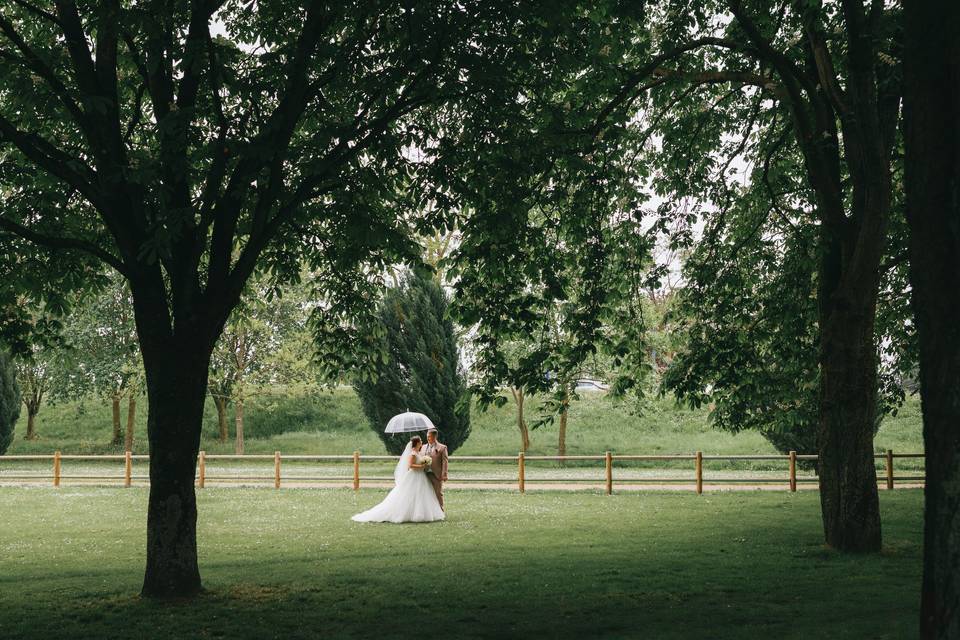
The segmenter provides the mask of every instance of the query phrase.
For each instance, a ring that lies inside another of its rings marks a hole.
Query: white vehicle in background
[[[576,381],[576,391],[605,391],[609,390],[609,385],[599,380],[587,378],[581,378]]]

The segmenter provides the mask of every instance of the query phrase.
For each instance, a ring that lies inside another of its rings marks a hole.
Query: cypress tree
[[[353,384],[370,425],[384,443],[389,452],[396,455],[402,452],[409,435],[390,435],[383,432],[391,416],[410,410],[428,415],[439,431],[439,439],[453,452],[466,440],[470,432],[469,400],[464,372],[461,368],[454,327],[447,313],[448,299],[442,288],[431,278],[412,274],[397,287],[388,291],[379,306],[378,315],[384,329],[382,351],[387,355],[378,362],[372,376],[359,377]]]
[[[0,349],[0,455],[4,454],[13,440],[14,428],[20,412],[20,392],[16,382],[15,370],[11,358],[6,351]]]

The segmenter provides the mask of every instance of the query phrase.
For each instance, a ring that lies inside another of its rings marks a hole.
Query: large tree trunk
[[[874,334],[880,268],[891,201],[890,163],[899,98],[885,63],[877,65],[876,21],[866,17],[856,3],[843,3],[845,32],[837,30],[829,37],[846,38],[845,77],[841,83],[829,59],[828,32],[816,3],[797,10],[804,24],[804,89],[797,87],[798,70],[777,53],[769,59],[787,86],[788,105],[809,183],[814,191],[820,227],[820,263],[817,277],[820,383],[819,395],[818,464],[822,516],[826,543],[842,551],[879,551],[882,535],[872,447],[877,408],[877,351]],[[763,49],[771,47],[742,8],[733,2],[729,6],[752,40]],[[831,89],[838,84],[845,85],[842,99]]]
[[[819,277],[820,381],[820,409],[818,439],[818,474],[823,522],[826,544],[843,551],[879,551],[881,544],[881,529],[873,444],[877,405],[877,361],[874,333],[877,291],[876,268],[872,277],[851,278],[854,238],[844,236],[852,231],[823,225],[821,242],[822,252]],[[882,235],[871,232],[860,235],[860,245],[871,244],[878,264]]]
[[[825,352],[821,372],[818,474],[825,539],[828,545],[844,551],[879,551],[881,546],[881,528],[873,445],[876,416],[876,366],[872,333],[873,323],[861,318],[851,318],[849,313],[841,313],[825,329],[832,334]]]
[[[115,446],[120,444],[122,442],[120,408],[120,394],[114,393],[111,398],[112,410],[112,435],[111,444]]]
[[[197,557],[197,505],[194,485],[202,428],[211,354],[230,310],[238,301],[239,291],[200,304],[190,275],[175,273],[170,276],[172,309],[166,293],[166,284],[159,269],[136,269],[130,279],[138,336],[145,373],[148,411],[147,424],[150,458],[150,489],[148,502],[146,564],[141,596],[154,598],[191,597],[202,590]]]
[[[133,392],[131,390],[128,401],[128,408],[126,428],[125,439],[125,451],[133,451],[134,436],[135,420],[137,400]]]
[[[239,395],[235,401],[235,453],[238,455],[244,455],[244,400],[242,395]]]
[[[181,296],[179,310],[171,317],[162,281],[157,273],[131,280],[137,329],[145,371],[148,409],[147,424],[150,458],[150,486],[147,520],[146,568],[141,594],[145,597],[190,597],[201,591],[196,542],[197,508],[194,484],[202,427],[204,402],[206,397],[210,358],[219,328],[203,326],[208,321]]]
[[[926,468],[923,575],[921,605],[921,634],[924,639],[960,638],[960,441],[960,128],[957,121],[960,107],[960,7],[956,2],[917,1],[906,3],[905,91],[904,96],[905,146],[905,185],[910,236],[910,256],[912,299],[920,350],[920,375]]]
[[[218,395],[214,397],[218,416],[218,441],[221,443],[225,443],[228,438],[228,428],[226,406],[227,399],[222,396]]]
[[[206,391],[210,349],[200,345],[194,340],[177,340],[164,352],[156,353],[151,346],[143,348],[148,394],[148,434],[150,446],[150,488],[147,530],[147,562],[142,594],[149,597],[192,596],[201,590],[196,544],[197,509],[194,485]]]

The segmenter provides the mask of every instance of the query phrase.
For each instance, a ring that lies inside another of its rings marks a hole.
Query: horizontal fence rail
[[[636,489],[654,485],[691,485],[698,494],[703,493],[705,484],[725,486],[746,485],[780,486],[794,493],[799,485],[817,484],[817,476],[797,474],[798,462],[816,462],[817,455],[791,453],[780,455],[706,455],[699,451],[692,454],[615,454],[608,451],[603,454],[556,456],[519,454],[515,456],[450,456],[451,467],[470,462],[508,463],[516,467],[516,476],[452,475],[448,481],[454,485],[474,485],[513,486],[523,494],[529,485],[557,486],[561,484],[568,485],[602,486],[607,494],[614,493],[614,462],[692,462],[693,475],[676,477],[620,476],[620,488]],[[209,454],[199,451],[195,485],[199,488],[232,483],[264,485],[272,482],[275,489],[285,486],[350,486],[357,491],[364,482],[382,487],[393,483],[392,475],[365,475],[361,473],[362,463],[396,462],[397,457],[386,455],[364,455],[357,451],[352,454],[299,454],[282,456],[280,450],[270,454]],[[57,488],[66,480],[132,486],[133,482],[149,482],[149,474],[133,474],[134,462],[148,463],[150,455],[84,455],[62,454],[58,451],[51,455],[16,455],[0,456],[0,483],[50,483]],[[745,462],[766,461],[786,463],[785,476],[743,477],[723,477],[704,473],[704,462]],[[562,466],[569,462],[603,462],[603,474],[595,476],[530,477],[528,465],[532,462],[554,462]],[[883,473],[878,472],[878,484],[892,491],[898,482],[922,486],[925,475],[894,476],[894,459],[925,458],[923,453],[898,453],[888,450],[873,457],[883,461]],[[208,462],[273,462],[273,475],[253,475],[246,473],[218,475],[209,473]],[[63,474],[63,462],[123,462],[123,474],[103,475],[85,473]],[[301,466],[305,463],[331,463],[344,466],[344,474],[328,473],[283,473],[284,462]],[[6,472],[21,462],[46,462],[48,471],[26,473]]]

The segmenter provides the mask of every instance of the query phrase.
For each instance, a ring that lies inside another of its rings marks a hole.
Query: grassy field
[[[136,597],[142,579],[146,491],[138,489],[21,489],[0,487],[0,637],[9,640],[59,638],[304,638],[421,637],[438,632],[452,638],[801,638],[900,639],[916,637],[921,562],[922,494],[914,490],[881,494],[885,550],[878,555],[841,555],[823,548],[817,494],[741,492],[698,496],[680,493],[615,495],[542,493],[523,496],[501,492],[454,491],[448,497],[449,520],[427,525],[356,524],[348,517],[380,500],[382,491],[209,489],[200,493],[199,554],[207,593],[194,602],[155,603]]]
[[[617,453],[690,453],[698,450],[715,454],[775,453],[767,441],[756,432],[728,433],[712,428],[705,410],[681,409],[670,397],[645,401],[642,412],[632,411],[633,405],[618,403],[603,394],[585,393],[573,404],[568,425],[568,454],[597,454],[607,450]],[[383,454],[385,449],[367,424],[353,390],[339,389],[307,397],[257,396],[247,403],[245,429],[246,453],[349,453],[356,449],[369,454]],[[111,412],[108,402],[92,399],[76,402],[44,406],[37,420],[38,440],[25,441],[25,416],[17,426],[17,437],[7,453],[51,453],[58,448],[65,453],[111,453],[117,450],[109,445]],[[472,413],[472,435],[458,453],[465,455],[515,455],[519,448],[519,436],[515,423],[515,410],[512,402],[502,407]],[[876,438],[877,452],[890,448],[900,452],[922,452],[921,420],[918,399],[910,398],[896,417],[887,417]],[[218,443],[216,416],[212,402],[207,402],[202,447],[209,453],[233,453],[233,443]],[[533,431],[531,455],[552,455],[556,453],[556,426],[548,425]],[[145,422],[145,402],[141,402],[136,429],[135,452],[146,453]],[[535,417],[534,403],[529,402],[528,421]]]

